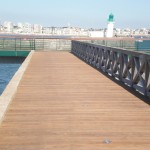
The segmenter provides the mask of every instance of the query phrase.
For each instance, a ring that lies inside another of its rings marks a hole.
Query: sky
[[[10,21],[14,23],[23,22],[23,23],[28,22],[32,24],[40,24],[43,26],[50,26],[48,27],[54,26],[58,27],[67,26],[70,24],[70,26],[85,28],[105,28],[107,25],[107,20],[110,13],[113,13],[115,17],[115,28],[150,28],[150,0],[0,0],[0,21],[1,23],[5,21]]]

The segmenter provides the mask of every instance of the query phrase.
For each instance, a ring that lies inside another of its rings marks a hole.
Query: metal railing
[[[108,37],[108,39],[104,38],[105,39],[93,40],[86,40],[85,42],[91,43],[94,44],[107,46],[112,47],[123,48],[129,50],[135,51],[139,51],[150,52],[150,39],[142,39],[126,38],[125,39],[113,38],[109,39]]]
[[[106,73],[110,76],[111,76],[115,79],[130,87],[136,91],[146,96],[150,97],[150,55],[134,51],[127,50],[119,48],[115,48],[104,46],[98,45],[82,42],[76,41],[72,41],[72,53],[76,55],[80,58],[86,62],[90,64],[99,70],[100,70]]]
[[[112,47],[124,48],[130,50],[137,50],[137,48],[138,48],[135,40],[127,39],[121,40],[123,39],[119,40],[121,39],[105,39],[103,40],[91,40],[90,43],[94,44],[107,46]]]
[[[123,39],[125,38],[110,38],[112,39],[104,38],[97,39],[89,38],[44,38],[46,37],[41,38],[29,36],[30,37],[25,37],[21,36],[23,37],[0,37],[0,50],[20,50],[18,51],[25,50],[29,51],[32,50],[63,50],[70,51],[71,49],[71,40],[85,41],[86,42],[98,45],[102,45],[106,46],[124,48],[130,50],[149,52],[150,52],[150,39],[137,40],[135,39],[129,38]]]
[[[18,51],[24,50],[28,51],[35,50],[63,50],[70,51],[71,49],[71,40],[69,39],[53,39],[37,38],[32,39],[30,38],[31,39],[21,38],[0,38],[0,50],[6,50],[4,51],[10,50],[15,51],[20,50]]]

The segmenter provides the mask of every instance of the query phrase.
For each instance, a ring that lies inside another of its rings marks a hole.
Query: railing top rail
[[[114,47],[102,45],[98,44],[88,43],[85,41],[79,41],[73,40],[73,42],[75,42],[89,46],[93,46],[91,47],[96,48],[106,49],[106,48],[110,50],[123,53],[128,54],[132,54],[134,56],[140,56],[140,55],[144,56],[148,58],[150,58],[150,55],[140,51],[141,52],[137,51],[128,50],[124,48],[122,48]]]

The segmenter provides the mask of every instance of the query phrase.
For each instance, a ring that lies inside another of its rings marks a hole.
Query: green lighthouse
[[[109,15],[108,22],[114,22],[114,15],[112,13]]]
[[[112,13],[109,15],[107,28],[106,37],[111,38],[114,36],[114,15]]]

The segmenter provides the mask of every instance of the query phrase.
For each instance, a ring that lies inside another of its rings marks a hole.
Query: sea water
[[[140,40],[135,41],[135,46],[137,51],[150,51],[150,40],[144,40],[140,39]]]
[[[24,59],[25,58],[12,57],[14,58],[10,57],[0,57],[0,95],[2,94],[9,82],[12,78],[21,65]]]
[[[0,64],[0,96],[8,84],[9,82],[12,78],[20,66],[22,64]]]

